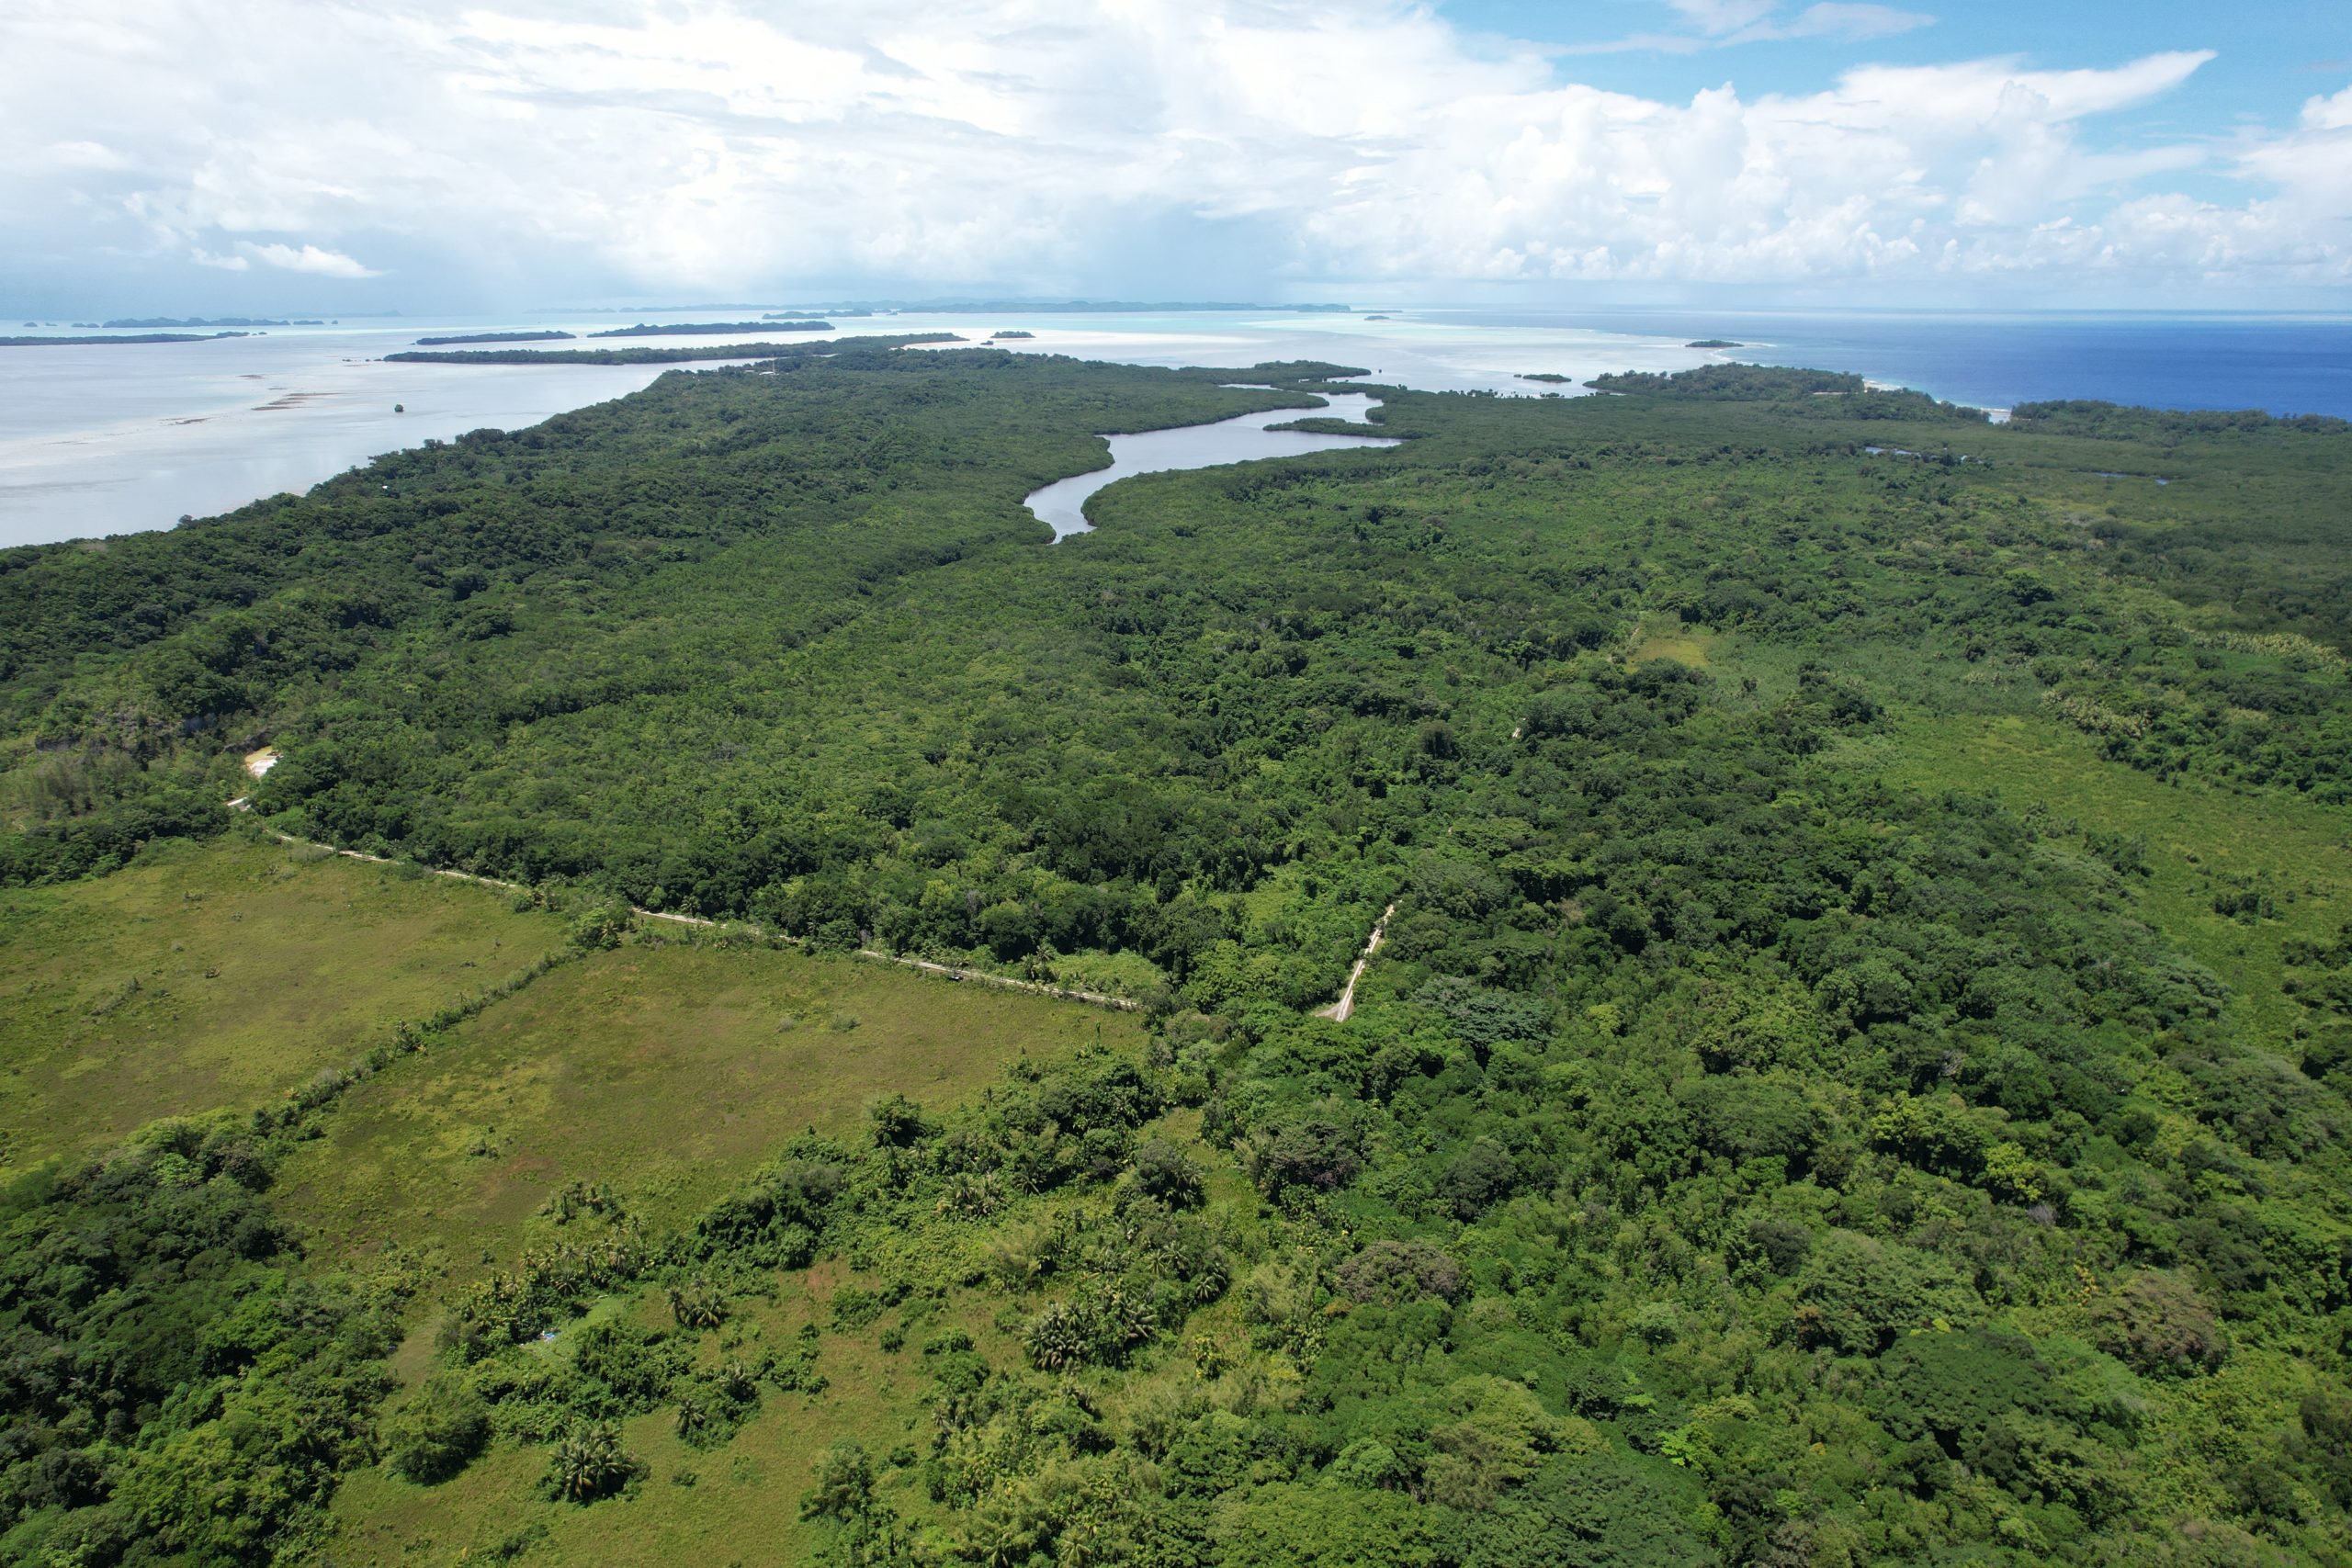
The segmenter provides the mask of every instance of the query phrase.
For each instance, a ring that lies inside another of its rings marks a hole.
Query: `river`
[[[1272,430],[1267,427],[1305,418],[1329,418],[1362,423],[1380,401],[1367,393],[1326,394],[1322,410],[1284,409],[1250,413],[1217,422],[1139,434],[1107,435],[1112,459],[1110,466],[1061,479],[1032,492],[1024,501],[1031,511],[1054,530],[1055,541],[1092,529],[1082,509],[1091,495],[1116,481],[1139,475],[1351,447],[1392,447],[1400,444],[1391,438]]]

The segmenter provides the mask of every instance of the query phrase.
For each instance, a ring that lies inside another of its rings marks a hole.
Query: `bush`
[[[452,1378],[437,1375],[426,1381],[414,1398],[388,1419],[384,1433],[385,1452],[392,1469],[408,1480],[427,1485],[445,1481],[460,1472],[486,1447],[491,1432],[488,1407],[471,1387]]]
[[[1202,1175],[1177,1146],[1162,1139],[1148,1139],[1135,1147],[1132,1168],[1138,1190],[1175,1210],[1196,1206],[1204,1197]]]

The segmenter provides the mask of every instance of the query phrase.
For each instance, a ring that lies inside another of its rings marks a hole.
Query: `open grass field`
[[[524,1239],[523,1224],[567,1180],[605,1181],[653,1224],[697,1212],[797,1132],[854,1130],[870,1101],[894,1091],[939,1104],[967,1099],[1023,1053],[1043,1063],[1096,1040],[1118,1049],[1139,1046],[1142,1027],[1134,1015],[948,981],[855,960],[765,950],[628,946],[560,968],[350,1093],[335,1109],[324,1137],[294,1153],[280,1174],[278,1194],[286,1213],[315,1231],[322,1255],[355,1258],[426,1238],[460,1278],[512,1255]]]
[[[1928,789],[1996,790],[2014,810],[2043,807],[2051,818],[2092,830],[2145,838],[2146,875],[2129,878],[2141,916],[2230,986],[2233,1013],[2247,1042],[2296,1058],[2291,1027],[2302,1010],[2282,988],[2281,944],[2293,938],[2324,942],[2352,912],[2352,839],[2341,813],[2297,800],[2281,791],[2247,795],[2194,784],[2174,785],[2100,757],[2090,739],[2052,723],[2015,716],[1919,721],[1852,749],[1893,784]],[[2259,919],[2217,912],[2216,896],[2248,886],[2270,893],[2277,916]]]
[[[503,895],[277,844],[225,840],[160,846],[107,878],[0,892],[0,1169],[17,1170],[53,1156],[87,1153],[158,1117],[254,1106],[364,1054],[400,1019],[420,1017],[524,967],[563,942],[560,923],[546,915],[514,913]]]

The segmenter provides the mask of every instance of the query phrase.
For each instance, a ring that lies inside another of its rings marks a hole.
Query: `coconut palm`
[[[556,1443],[550,1469],[550,1485],[559,1498],[585,1503],[618,1490],[635,1472],[635,1465],[621,1449],[617,1432],[611,1424],[581,1423],[569,1428]]]

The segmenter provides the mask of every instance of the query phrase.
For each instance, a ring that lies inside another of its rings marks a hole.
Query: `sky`
[[[19,317],[526,310],[622,302],[785,301],[973,295],[1199,299],[2342,310],[2352,306],[2352,6],[2261,0],[6,0],[0,19],[0,310]]]

